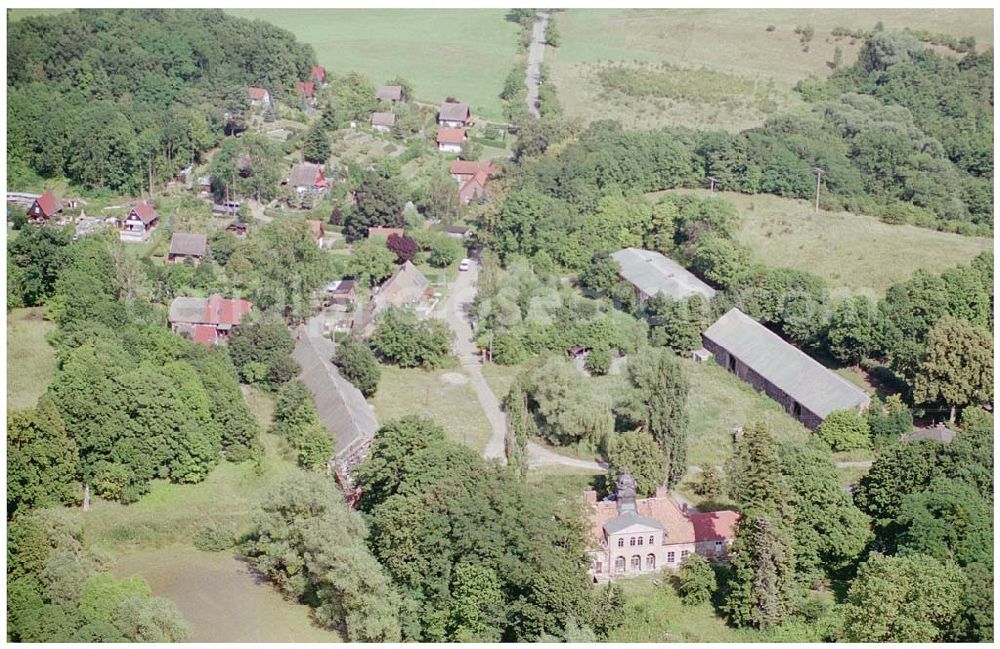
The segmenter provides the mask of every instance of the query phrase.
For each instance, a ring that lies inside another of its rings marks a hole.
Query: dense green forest
[[[51,178],[63,176],[81,187],[131,195],[178,172],[220,142],[227,113],[238,114],[249,106],[248,85],[267,87],[275,98],[291,93],[295,80],[304,79],[316,59],[311,47],[297,43],[292,34],[262,21],[250,21],[226,15],[220,10],[183,11],[154,9],[133,10],[89,9],[8,22],[8,181],[15,186],[36,176]]]

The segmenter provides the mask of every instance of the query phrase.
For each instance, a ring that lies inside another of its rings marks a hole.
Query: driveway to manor
[[[480,353],[475,343],[468,313],[475,296],[479,270],[478,262],[474,262],[468,270],[460,273],[451,287],[445,311],[445,319],[455,334],[454,351],[460,362],[462,368],[469,377],[482,407],[491,425],[492,433],[483,454],[486,459],[496,459],[506,464],[504,444],[507,426],[507,420],[499,401],[483,377],[480,362]],[[600,472],[606,471],[606,466],[595,462],[562,456],[531,441],[528,446],[528,462],[531,467],[555,464]]]
[[[545,46],[545,33],[549,17],[548,12],[538,12],[533,26],[532,41],[529,48],[525,82],[527,89],[526,101],[529,114],[538,119],[540,115],[537,105],[539,93],[540,77],[541,72],[540,67],[544,56]]]

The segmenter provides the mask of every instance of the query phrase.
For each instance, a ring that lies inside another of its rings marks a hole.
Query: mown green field
[[[852,294],[865,294],[877,299],[891,285],[908,279],[918,268],[937,273],[954,266],[967,263],[981,252],[993,248],[993,239],[963,236],[907,225],[889,225],[873,217],[845,212],[815,211],[812,202],[764,194],[754,195],[720,191],[719,195],[735,203],[743,222],[738,238],[753,249],[756,259],[769,266],[793,268],[814,273],[826,281],[834,298]],[[707,197],[707,190],[675,190]],[[660,193],[646,195],[654,200]]]
[[[403,369],[392,366],[383,365],[377,393],[370,400],[373,405],[380,424],[408,415],[417,415],[431,418],[444,428],[451,440],[468,445],[480,453],[484,450],[491,433],[490,424],[466,375],[461,369],[427,371],[420,369]]]
[[[46,340],[46,335],[56,327],[54,323],[43,318],[43,308],[26,308],[24,309],[12,309],[7,315],[7,409],[32,408],[47,389],[56,368],[55,351]]]
[[[353,70],[361,71],[378,84],[400,75],[412,82],[416,99],[436,104],[449,95],[469,103],[474,113],[490,119],[502,119],[501,103],[498,97],[505,77],[511,68],[517,47],[518,26],[505,20],[506,9],[447,9],[429,10],[407,9],[233,9],[228,12],[245,18],[265,20],[294,33],[298,40],[314,47],[319,63],[329,70],[340,74]]]
[[[851,29],[872,29],[880,19],[888,30],[908,27],[962,36],[975,35],[981,50],[993,43],[991,10],[871,9],[723,9],[574,9],[557,13],[555,19],[562,39],[558,48],[547,48],[545,59],[566,114],[586,120],[616,119],[629,128],[647,128],[671,125],[737,130],[759,124],[768,114],[753,107],[753,94],[767,91],[778,106],[794,109],[801,104],[791,89],[800,78],[829,75],[836,46],[841,48],[845,64],[853,63],[861,43],[832,37],[831,30],[839,26]],[[666,63],[682,69],[668,76],[675,89],[664,99],[627,97],[619,92],[605,92],[595,76],[600,62],[624,63],[630,66]],[[816,30],[805,51],[795,28],[809,25]],[[726,96],[717,96],[720,85]]]

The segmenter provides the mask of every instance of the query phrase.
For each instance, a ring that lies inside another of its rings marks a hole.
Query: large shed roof
[[[676,262],[655,251],[633,248],[626,248],[610,255],[620,265],[622,277],[646,295],[652,297],[659,293],[676,300],[681,300],[694,294],[700,294],[710,300],[715,294],[715,290]]]
[[[828,369],[738,309],[733,308],[707,329],[702,336],[722,348],[800,404],[804,408],[822,418],[837,410],[854,409],[871,401],[868,394]]]
[[[358,444],[371,440],[378,428],[378,422],[361,392],[342,376],[330,360],[334,356],[335,347],[332,342],[315,333],[302,328],[292,356],[302,368],[300,379],[312,393],[320,419],[335,436],[335,456],[349,448],[355,448]]]

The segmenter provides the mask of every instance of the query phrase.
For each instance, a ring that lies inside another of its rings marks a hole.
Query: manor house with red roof
[[[637,499],[635,479],[627,470],[618,479],[615,498],[598,501],[596,492],[592,490],[584,493],[585,502],[590,506],[591,537],[588,551],[591,561],[589,573],[595,582],[652,573],[664,568],[677,569],[683,560],[695,553],[717,561],[727,559],[740,514],[729,510],[701,513],[677,505],[664,487],[659,487],[654,497]]]

